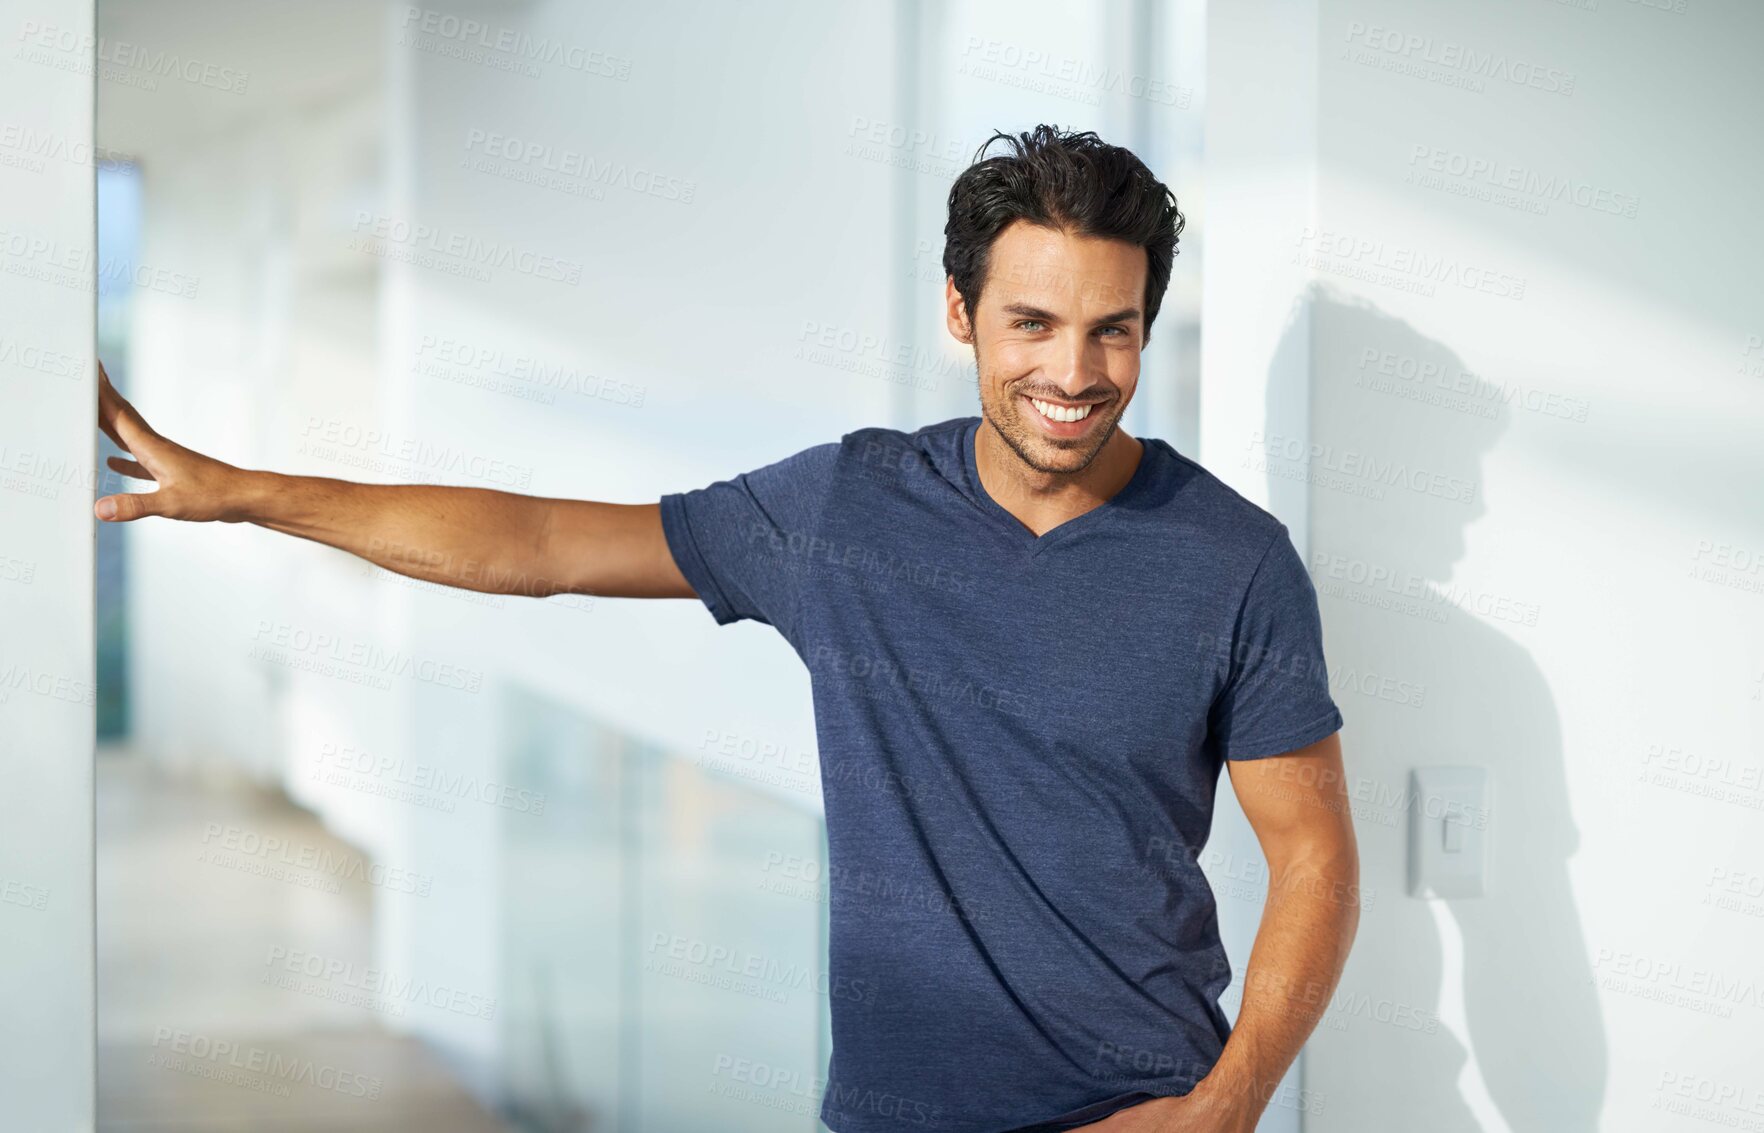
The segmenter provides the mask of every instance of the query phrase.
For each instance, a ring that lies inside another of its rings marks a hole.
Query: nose
[[[1047,376],[1063,395],[1074,400],[1081,400],[1104,381],[1101,363],[1101,347],[1090,335],[1075,329],[1062,337],[1057,348],[1057,357],[1050,360]]]

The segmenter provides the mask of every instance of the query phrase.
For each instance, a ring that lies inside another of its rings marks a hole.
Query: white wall
[[[93,749],[96,705],[92,615],[94,524],[96,371],[90,361],[94,336],[94,171],[92,163],[92,6],[79,0],[7,0],[0,4],[0,36],[6,44],[0,74],[0,200],[7,202],[0,229],[0,543],[0,1023],[0,1107],[6,1128],[59,1133],[92,1129],[95,1121],[93,839]]]
[[[1314,192],[1316,28],[1301,4],[1286,5],[1274,18],[1260,5],[1213,4],[1207,12],[1206,57],[1208,88],[1203,182],[1207,195],[1207,256],[1203,279],[1197,460],[1246,497],[1267,508],[1287,524],[1296,546],[1304,548],[1310,514],[1302,489],[1245,471],[1236,439],[1269,427],[1304,434],[1309,369],[1302,339],[1308,323],[1292,297],[1302,289],[1303,269],[1286,261],[1287,234],[1311,222]],[[1220,932],[1232,962],[1232,983],[1225,996],[1234,1019],[1241,1001],[1249,954],[1260,923],[1267,887],[1267,863],[1226,776],[1220,775],[1214,829],[1204,857],[1218,899]],[[1318,1101],[1306,1088],[1304,1051],[1271,1096],[1259,1128],[1265,1133],[1292,1133]],[[1281,82],[1243,81],[1249,73],[1281,75]]]
[[[1263,122],[1297,121],[1300,152],[1272,142],[1265,170],[1240,153],[1241,185],[1282,184],[1214,215],[1214,263],[1240,248],[1275,286],[1207,309],[1205,403],[1204,461],[1309,509],[1308,552],[1322,601],[1369,897],[1343,985],[1307,1054],[1312,1130],[1427,1129],[1671,1130],[1753,1121],[1764,1022],[1755,966],[1763,940],[1760,824],[1763,510],[1757,437],[1764,422],[1764,282],[1756,267],[1762,224],[1746,193],[1762,172],[1753,111],[1764,89],[1748,54],[1764,30],[1764,10],[1732,0],[1407,6],[1366,0],[1242,4],[1211,28],[1212,90],[1255,91]],[[1409,769],[1455,762],[1486,766],[1493,776],[1491,895],[1429,902],[1405,896]],[[1315,84],[1269,89],[1265,28],[1315,28]],[[1309,220],[1289,189],[1310,181]],[[1269,316],[1297,299],[1290,322]]]

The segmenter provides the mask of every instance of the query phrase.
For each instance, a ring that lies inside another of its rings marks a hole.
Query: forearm
[[[397,485],[366,484],[327,478],[241,470],[230,494],[229,518],[336,547],[396,573],[462,589],[540,597],[566,590],[569,582],[548,575],[544,560],[548,507],[553,501],[490,489],[413,484]]]
[[[1330,1003],[1358,926],[1359,892],[1356,856],[1352,844],[1315,850],[1275,871],[1247,968],[1239,1015],[1223,1053],[1196,1091],[1223,1113],[1240,1114],[1245,1130],[1252,1127]]]
[[[110,383],[100,363],[99,427],[128,455],[107,457],[107,466],[124,476],[157,482],[155,491],[111,494],[93,501],[94,515],[107,522],[129,522],[152,516],[192,522],[246,522],[338,548],[392,571],[421,580],[483,592],[543,597],[563,592],[618,597],[691,598],[696,593],[675,562],[657,503],[623,504],[529,496],[492,489],[427,485],[381,485],[242,469],[191,450],[156,433]]]

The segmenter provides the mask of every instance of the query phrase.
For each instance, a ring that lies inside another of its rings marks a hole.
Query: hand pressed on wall
[[[108,468],[129,477],[157,482],[157,491],[108,495],[96,501],[93,513],[102,520],[121,522],[152,515],[195,521],[238,521],[226,505],[231,493],[226,489],[240,474],[237,468],[195,452],[156,433],[133,406],[116,391],[100,361],[98,426],[129,457],[107,457]]]

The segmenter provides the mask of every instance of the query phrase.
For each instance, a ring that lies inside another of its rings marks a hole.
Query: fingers
[[[157,478],[139,462],[118,456],[107,457],[106,463],[112,470],[129,477],[145,480],[157,480]]]
[[[135,455],[140,455],[138,445],[151,442],[157,436],[133,406],[117,392],[100,364],[100,382],[99,423],[102,430],[121,448]]]
[[[121,399],[110,382],[101,361],[99,365],[100,382],[98,423],[101,429],[119,448],[128,449],[117,431],[115,421]]]
[[[129,493],[106,496],[95,502],[94,511],[96,517],[107,522],[126,522],[149,516],[161,514],[157,492]]]

